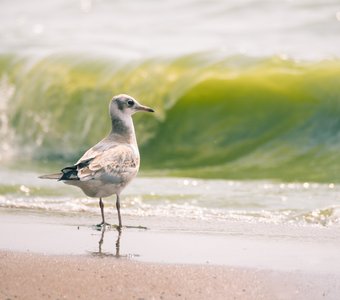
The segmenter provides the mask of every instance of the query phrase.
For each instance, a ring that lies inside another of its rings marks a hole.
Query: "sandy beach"
[[[1,252],[1,299],[48,299],[93,299],[97,298],[104,299],[171,299],[175,298],[192,299],[205,299],[209,298],[222,299],[228,295],[236,298],[253,299],[257,298],[272,299],[273,291],[268,284],[261,284],[260,277],[264,274],[242,270],[235,270],[218,267],[171,265],[162,265],[113,260],[109,258],[72,257],[68,256],[48,256]]]
[[[150,228],[146,230],[124,228],[120,236],[116,230],[97,231],[88,225],[94,222],[96,218],[88,218],[45,215],[35,212],[1,209],[0,248],[0,299],[203,299],[338,299],[340,294],[340,278],[337,245],[333,231],[318,228],[310,229],[302,228],[306,237],[302,239],[298,228],[288,227],[284,229],[269,225],[257,226],[251,225],[237,229],[237,224],[221,224],[220,232],[200,230],[190,233],[190,225],[182,223],[177,224],[183,231],[174,228],[169,229],[168,221],[155,220],[151,218],[142,221]],[[248,237],[236,232],[237,230],[250,232]],[[131,225],[137,224],[138,220],[126,219]],[[259,233],[266,231],[266,238],[261,237]],[[311,236],[317,237],[316,242],[312,241]],[[289,239],[283,236],[289,232]],[[234,231],[227,233],[232,227]],[[298,242],[294,241],[294,233]]]
[[[145,299],[337,299],[340,292],[339,277],[325,276],[313,276],[301,273],[286,273],[248,269],[230,268],[219,266],[185,265],[175,265],[144,263],[122,260],[116,260],[109,257],[101,258],[74,256],[49,256],[25,253],[7,252],[1,251],[0,256],[0,292],[1,299]]]

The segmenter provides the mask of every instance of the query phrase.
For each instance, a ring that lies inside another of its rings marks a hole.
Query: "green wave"
[[[14,143],[20,157],[39,160],[74,160],[85,150],[105,135],[109,129],[107,106],[112,95],[127,92],[158,111],[155,116],[137,115],[135,121],[142,157],[142,169],[150,173],[163,171],[167,174],[216,178],[255,179],[272,179],[340,182],[340,61],[296,62],[275,57],[258,59],[245,57],[211,58],[208,54],[189,56],[171,60],[151,60],[123,65],[117,62],[85,57],[55,56],[34,62],[30,60],[4,55],[0,58],[0,70],[3,86],[15,86],[15,91],[8,101],[6,114],[15,137]]]

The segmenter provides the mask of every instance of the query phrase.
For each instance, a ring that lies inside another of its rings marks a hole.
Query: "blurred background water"
[[[4,207],[45,207],[50,193],[40,183],[22,184],[22,178],[28,169],[41,172],[75,162],[82,153],[105,135],[109,129],[107,106],[113,94],[128,93],[157,110],[154,118],[137,114],[135,121],[142,159],[142,174],[155,177],[151,180],[163,188],[156,198],[144,191],[139,199],[148,207],[150,214],[157,212],[157,205],[167,208],[170,201],[179,214],[183,208],[188,217],[207,208],[206,217],[227,216],[242,211],[251,218],[276,215],[272,220],[321,220],[319,224],[338,223],[339,200],[335,191],[340,180],[340,5],[339,1],[305,0],[270,1],[256,0],[210,1],[196,0],[154,1],[55,0],[41,1],[3,0],[0,5],[0,157],[3,172],[0,205]],[[214,186],[218,194],[211,194],[191,184],[190,198],[167,183],[175,179],[157,179],[170,176],[203,178],[200,186]],[[9,170],[21,174],[14,183],[5,181]],[[66,207],[71,198],[52,194]],[[299,188],[291,190],[280,187],[293,182]],[[263,189],[264,185],[272,187],[273,194]],[[40,190],[39,194],[33,197],[32,190]],[[234,197],[242,190],[242,197]],[[23,194],[24,201],[16,194]]]
[[[339,36],[340,4],[335,0],[324,1],[320,0],[232,0],[228,1],[218,0],[211,1],[197,0],[162,0],[123,1],[119,0],[108,1],[102,0],[55,0],[41,1],[3,0],[1,4],[1,50],[42,57],[54,53],[90,53],[128,60],[151,58],[162,56],[176,56],[208,51],[217,52],[223,56],[242,54],[253,56],[267,56],[278,55],[306,59],[315,59],[338,56]]]

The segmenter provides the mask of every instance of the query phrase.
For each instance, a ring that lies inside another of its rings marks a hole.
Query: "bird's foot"
[[[121,225],[111,225],[111,228],[115,228],[116,230],[120,231],[124,228],[131,229],[141,229],[146,230],[149,228],[142,226],[137,226],[123,225],[125,226]]]
[[[111,225],[110,224],[105,222],[102,222],[99,224],[93,226],[98,230],[99,230],[103,228],[111,227]]]
[[[110,228],[113,228],[119,231],[121,231],[123,227],[123,226],[118,225],[114,224],[110,226],[112,227]]]
[[[144,226],[138,225],[140,226],[124,226],[122,227],[133,229],[139,229],[148,230],[148,228]]]
[[[96,230],[109,229],[115,229],[119,231],[120,231],[124,228],[131,229],[137,229],[148,230],[148,228],[144,226],[130,226],[128,225],[122,226],[114,224],[111,225],[111,224],[104,222],[101,223],[93,226]]]

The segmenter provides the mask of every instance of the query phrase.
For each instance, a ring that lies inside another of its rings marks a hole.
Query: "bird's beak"
[[[151,108],[143,105],[138,105],[136,108],[136,110],[140,111],[153,112],[155,111]]]

